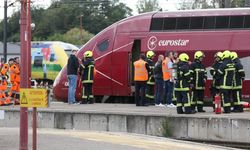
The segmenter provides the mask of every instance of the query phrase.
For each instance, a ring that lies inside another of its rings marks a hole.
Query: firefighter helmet
[[[155,54],[154,52],[150,50],[150,51],[147,52],[146,55],[147,58],[151,58],[156,55]]]
[[[236,52],[231,52],[230,55],[231,59],[234,60],[237,58],[238,58],[238,56]]]
[[[229,58],[230,58],[230,56],[231,52],[228,50],[227,50],[223,52],[223,56],[222,59]]]
[[[198,59],[202,57],[204,57],[204,53],[201,51],[197,51],[196,53],[195,51],[194,58],[194,59]]]
[[[88,50],[88,51],[85,52],[84,55],[85,58],[92,57],[93,56],[93,52]]]
[[[187,62],[189,60],[189,56],[185,53],[181,53],[179,56],[180,61]]]
[[[221,52],[217,52],[215,56],[216,57],[222,59],[223,57],[223,53]]]

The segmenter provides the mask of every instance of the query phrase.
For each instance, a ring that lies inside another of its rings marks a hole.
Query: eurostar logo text
[[[158,41],[157,37],[153,36],[151,36],[148,41],[148,44],[147,45],[149,50],[153,50],[155,49],[157,45],[161,47],[164,46],[187,46],[187,45],[189,42],[189,40],[183,39],[167,40],[160,40]]]

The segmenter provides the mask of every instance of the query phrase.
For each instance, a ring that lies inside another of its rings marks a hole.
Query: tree
[[[32,22],[36,24],[36,28],[32,33],[33,40],[47,40],[52,38],[52,37],[56,40],[55,38],[63,39],[63,35],[69,31],[74,28],[80,28],[80,16],[83,15],[83,28],[90,33],[96,34],[102,30],[115,22],[132,15],[132,10],[123,3],[119,2],[119,0],[106,0],[108,1],[100,0],[53,0],[49,8],[45,9],[38,7],[32,7]],[[12,15],[9,19],[8,24],[8,41],[20,41],[19,37],[20,27],[19,23],[20,15],[20,10]],[[0,32],[4,30],[1,21]],[[2,39],[2,34],[0,36]]]
[[[83,35],[83,37],[81,37],[81,30],[78,28],[72,28],[72,29],[67,32],[68,33],[62,34],[56,33],[53,35],[48,37],[48,40],[51,41],[61,41],[71,43],[77,45],[83,45],[91,39],[94,35],[85,30],[82,31]]]
[[[142,13],[154,11],[157,11],[161,9],[159,6],[159,4],[158,0],[138,0],[137,3],[137,5],[136,5],[138,13]]]
[[[180,10],[191,9],[199,9],[216,8],[222,8],[239,7],[244,7],[245,5],[245,0],[193,0],[180,0],[179,7]]]

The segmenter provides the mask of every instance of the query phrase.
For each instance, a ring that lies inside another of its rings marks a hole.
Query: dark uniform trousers
[[[90,104],[94,103],[94,97],[92,93],[92,89],[93,83],[83,83],[83,85],[84,89],[82,99],[83,97],[83,102],[90,103]]]
[[[146,85],[147,81],[135,81],[135,98],[136,106],[144,106],[146,102],[145,101],[145,95]]]
[[[242,98],[242,89],[233,89],[232,92],[232,96],[234,104],[233,107],[234,105],[234,110],[241,112],[243,112],[243,108],[241,104]]]
[[[150,77],[147,83],[146,88],[146,100],[145,104],[149,104],[153,105],[154,103],[154,88],[155,82],[153,77]]]
[[[225,89],[221,89],[221,96],[223,104],[224,110],[226,112],[230,112],[231,110],[231,99],[230,101],[231,94],[231,90]]]
[[[197,106],[198,111],[203,110],[204,100],[203,101],[204,95],[204,90],[200,90],[194,89],[192,92],[192,96],[191,100],[192,98],[191,106],[193,110],[195,110],[195,106]]]
[[[191,107],[190,99],[190,95],[189,91],[176,91],[175,94],[176,92],[177,104],[177,113],[182,114],[180,113],[184,113],[182,108],[184,105],[184,109],[186,113],[187,113],[191,112],[191,108],[190,105]]]

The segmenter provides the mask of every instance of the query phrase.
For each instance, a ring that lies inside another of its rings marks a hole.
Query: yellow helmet
[[[189,60],[189,56],[185,53],[181,53],[179,56],[179,60],[185,62],[187,62]]]
[[[147,58],[151,58],[156,54],[154,52],[150,50],[150,51],[147,52],[146,55]]]
[[[223,53],[221,52],[217,52],[216,54],[216,58],[217,57],[221,59],[223,58]]]
[[[230,58],[231,52],[228,50],[227,50],[223,52],[223,56],[222,59],[229,58]]]
[[[238,56],[236,52],[231,52],[230,55],[231,59],[234,60],[237,58],[238,58]]]
[[[84,52],[84,56],[85,58],[92,57],[93,56],[93,52],[88,50],[89,51]]]
[[[195,51],[194,58],[194,59],[198,59],[202,57],[204,57],[204,53],[201,51],[197,51],[196,53]]]

